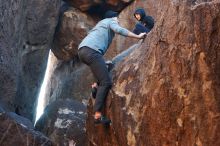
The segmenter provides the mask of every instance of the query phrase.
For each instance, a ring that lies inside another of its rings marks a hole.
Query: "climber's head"
[[[105,13],[104,18],[111,18],[118,17],[118,13],[114,11],[110,10],[109,10]]]
[[[138,21],[142,21],[146,15],[144,9],[140,8],[139,8],[135,10],[134,16]]]

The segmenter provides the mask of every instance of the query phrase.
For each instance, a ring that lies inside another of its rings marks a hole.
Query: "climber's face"
[[[135,18],[139,21],[141,20],[141,15],[139,14],[135,14]]]

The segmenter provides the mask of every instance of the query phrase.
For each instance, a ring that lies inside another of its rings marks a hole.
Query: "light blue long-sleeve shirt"
[[[117,33],[124,36],[128,36],[128,30],[122,27],[118,24],[118,21],[113,18],[108,18],[99,22],[88,34],[83,40],[80,44],[78,48],[79,49],[82,47],[86,46],[99,52],[103,55],[104,55],[112,41],[115,35],[115,33]]]

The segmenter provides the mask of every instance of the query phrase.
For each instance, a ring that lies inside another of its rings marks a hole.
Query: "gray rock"
[[[15,120],[18,124],[23,125],[29,129],[34,129],[34,124],[28,119],[18,115],[17,114],[12,112],[8,112],[7,114],[10,118]]]
[[[87,137],[85,131],[86,108],[82,103],[72,100],[67,99],[63,100],[62,101],[61,99],[54,102],[53,102],[47,106],[43,115],[37,122],[35,128],[36,126],[36,129],[42,132],[46,135],[55,143],[59,145],[63,145],[67,146],[71,143],[75,143],[76,145],[77,146],[85,146],[87,143]]]
[[[30,130],[29,127],[26,125],[24,124],[27,122],[22,122],[23,120],[26,121],[25,118],[19,116],[13,117],[13,118],[6,113],[0,113],[0,145],[3,146],[16,146],[14,145],[21,146],[27,145],[30,146],[52,146],[53,144],[48,138],[41,133],[33,130],[32,127]],[[18,120],[19,122],[16,121]]]
[[[1,1],[0,4],[0,75],[1,73],[0,80],[0,98],[3,102],[9,106],[11,110],[19,109],[20,114],[32,119],[35,109],[35,104],[38,93],[39,92],[46,66],[48,53],[53,37],[58,20],[58,13],[60,6],[60,0],[16,0],[18,1],[10,0],[5,1]]]

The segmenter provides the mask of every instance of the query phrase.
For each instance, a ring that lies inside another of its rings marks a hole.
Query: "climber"
[[[110,124],[111,120],[104,116],[103,116],[102,112],[104,104],[105,104],[105,100],[112,85],[112,81],[105,63],[103,56],[107,50],[112,41],[114,37],[115,33],[119,34],[123,36],[126,36],[134,38],[141,39],[145,37],[146,33],[141,33],[137,35],[124,28],[119,25],[118,18],[118,13],[110,10],[105,13],[104,18],[104,19],[97,23],[95,27],[89,32],[87,36],[83,39],[78,48],[78,55],[80,60],[84,63],[89,66],[94,76],[98,82],[99,84],[97,91],[94,108],[94,123],[97,124],[101,123],[104,124]]]
[[[145,32],[147,33],[151,31],[151,30],[154,26],[154,20],[151,16],[147,16],[145,13],[144,9],[140,8],[139,8],[135,10],[134,15],[134,16],[139,22],[136,24],[134,29],[133,32],[138,35],[139,34]]]

